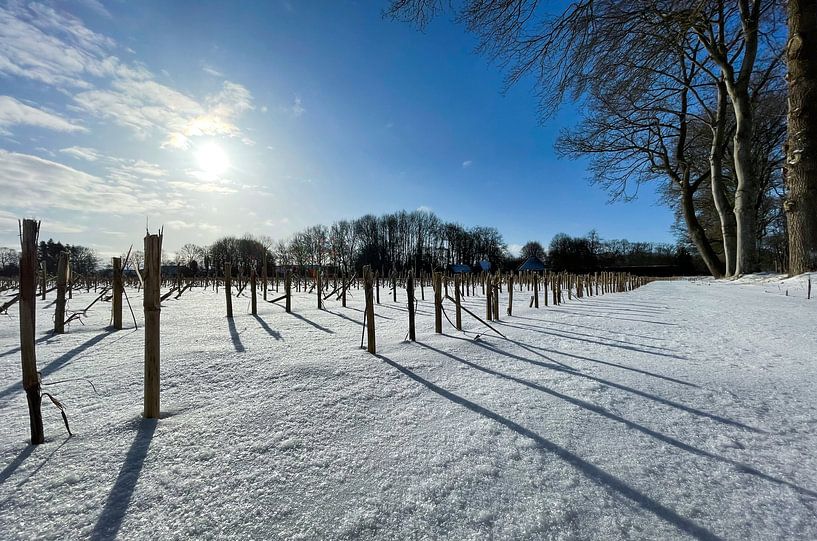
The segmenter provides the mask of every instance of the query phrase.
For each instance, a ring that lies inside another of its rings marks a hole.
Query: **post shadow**
[[[16,470],[32,453],[35,447],[36,446],[28,444],[23,448],[15,459],[0,472],[0,485],[2,485]]]
[[[95,345],[107,337],[112,335],[108,332],[104,332],[79,345],[51,361],[40,369],[40,374],[43,379],[57,371],[79,354]],[[0,391],[0,400],[12,394],[16,391],[22,392],[22,385],[18,382]]]
[[[605,489],[611,490],[630,500],[646,511],[653,514],[682,531],[700,540],[718,540],[722,538],[627,484],[622,480],[607,472],[536,433],[501,415],[428,381],[409,369],[382,355],[376,354],[375,356],[416,382],[421,384],[433,392],[461,406],[498,423],[524,437],[531,439],[543,450],[553,454],[574,468],[592,482]]]
[[[295,312],[291,312],[290,315],[305,322],[319,330],[329,334],[335,334],[332,330],[322,326],[317,323],[310,320],[299,314]]]
[[[488,344],[483,340],[473,342],[473,343],[488,350],[513,359],[591,380],[601,384],[627,392],[655,401],[664,405],[672,407],[697,415],[708,418],[714,421],[748,430],[757,433],[767,433],[766,431],[747,425],[743,423],[701,410],[643,391],[621,384],[580,372],[575,370],[556,367],[550,364],[523,357],[503,350]],[[538,354],[551,362],[558,362],[542,354]],[[463,338],[453,336],[453,338],[464,340]]]
[[[424,343],[414,342],[420,346],[456,361],[474,369],[493,376],[511,381],[560,399],[580,408],[593,412],[610,420],[621,423],[628,427],[664,443],[695,455],[710,459],[733,466],[739,471],[752,474],[776,484],[787,486],[802,494],[817,498],[817,492],[799,486],[795,484],[764,473],[752,466],[710,452],[693,446],[675,438],[656,431],[611,412],[602,407],[580,399],[572,397],[531,381],[494,370],[477,364]]]
[[[254,315],[251,317],[255,318],[265,331],[271,336],[277,340],[283,340],[281,333],[272,329],[259,315]]]
[[[229,317],[225,319],[227,319],[229,332],[234,348],[237,352],[244,352],[245,348],[240,338],[239,333],[236,328],[235,323],[233,318]]]
[[[148,449],[157,426],[158,419],[141,419],[137,427],[136,435],[109,495],[104,507],[91,534],[90,539],[95,541],[110,540],[115,539],[125,517],[128,505],[132,496],[147,455]]]

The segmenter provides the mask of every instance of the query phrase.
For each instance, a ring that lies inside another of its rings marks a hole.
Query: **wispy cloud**
[[[472,166],[473,162],[472,160],[466,160],[462,162],[462,168],[468,168]]]
[[[60,149],[60,152],[67,154],[77,159],[88,161],[97,161],[101,156],[97,150],[87,147],[74,146]]]
[[[87,129],[53,113],[27,105],[10,96],[0,96],[0,133],[10,133],[7,128],[17,125],[25,125],[37,127],[63,132],[86,132]]]
[[[202,65],[202,71],[203,71],[209,75],[216,77],[222,77],[225,75],[211,66],[206,63]]]
[[[193,136],[221,136],[238,137],[247,144],[252,142],[236,124],[237,117],[253,107],[251,93],[242,85],[228,81],[216,92],[199,99],[159,82],[148,68],[138,62],[124,62],[115,54],[120,48],[113,39],[89,30],[78,18],[36,3],[24,5],[14,3],[0,10],[0,74],[36,80],[73,94],[72,110],[83,112],[127,128],[143,139],[159,136],[164,147],[187,148]]]
[[[0,191],[3,195],[4,206],[29,210],[48,209],[64,209],[85,212],[96,212],[126,214],[142,213],[150,210],[183,208],[183,200],[171,198],[161,190],[152,190],[139,182],[123,182],[113,178],[103,179],[60,163],[34,156],[0,149]]]

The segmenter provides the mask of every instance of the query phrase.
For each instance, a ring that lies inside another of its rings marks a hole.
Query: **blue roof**
[[[491,270],[491,264],[488,260],[484,260],[479,263],[479,264],[482,270],[487,272]]]
[[[520,271],[541,271],[546,269],[544,264],[538,257],[534,256],[530,256],[518,269]]]
[[[471,272],[471,270],[470,266],[463,264],[454,264],[450,266],[453,273],[467,273]]]

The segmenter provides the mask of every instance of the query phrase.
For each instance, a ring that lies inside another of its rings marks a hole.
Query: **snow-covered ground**
[[[408,343],[404,291],[395,305],[383,290],[376,318],[379,355],[373,356],[360,349],[363,292],[355,292],[346,310],[333,300],[318,312],[313,295],[296,295],[291,315],[276,305],[259,302],[259,317],[249,316],[246,296],[234,301],[235,320],[225,319],[223,293],[195,290],[165,302],[162,317],[162,420],[142,421],[143,345],[140,296],[130,291],[140,330],[107,331],[109,304],[100,303],[66,335],[50,336],[53,296],[38,306],[37,356],[46,388],[66,404],[74,436],[68,438],[57,410],[43,402],[47,444],[29,447],[26,400],[21,390],[17,308],[0,317],[0,539],[222,539],[332,538],[455,539],[817,539],[817,336],[817,300],[767,293],[769,283],[657,282],[630,293],[574,300],[555,308],[528,309],[529,294],[516,292],[514,317],[503,317],[496,325],[508,339],[499,338],[464,313],[468,333],[458,333],[445,321],[445,335],[434,335],[430,301],[419,302],[417,343]],[[468,297],[465,304],[482,317],[483,297]],[[76,294],[70,307],[83,308],[94,294]]]

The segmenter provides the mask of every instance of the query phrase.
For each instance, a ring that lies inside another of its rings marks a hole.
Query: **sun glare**
[[[206,143],[198,148],[195,154],[198,166],[205,177],[212,179],[216,179],[225,173],[230,165],[229,158],[222,148],[214,143]]]

